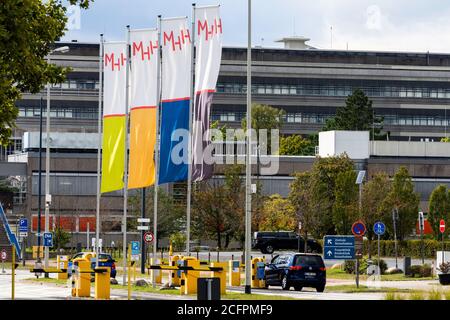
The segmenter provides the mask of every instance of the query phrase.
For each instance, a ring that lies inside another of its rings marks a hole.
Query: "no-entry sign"
[[[439,227],[440,233],[444,233],[445,231],[445,221],[446,220],[442,219],[441,218]]]

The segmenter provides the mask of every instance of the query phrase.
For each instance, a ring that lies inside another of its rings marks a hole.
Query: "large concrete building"
[[[358,167],[367,169],[369,178],[374,172],[382,170],[392,175],[399,166],[404,165],[408,167],[421,194],[421,207],[426,211],[428,195],[438,183],[450,184],[450,150],[438,141],[448,135],[447,130],[450,123],[446,108],[450,101],[450,54],[319,50],[305,44],[306,38],[287,38],[283,40],[287,48],[254,48],[252,54],[253,102],[266,104],[286,110],[281,134],[309,134],[319,132],[327,119],[334,116],[337,109],[344,106],[345,99],[355,88],[361,88],[373,101],[375,115],[384,117],[383,131],[387,133],[389,141],[379,141],[372,143],[369,158],[357,161]],[[52,145],[50,191],[53,197],[50,211],[56,221],[64,221],[65,227],[74,233],[75,242],[84,242],[88,221],[92,232],[95,226],[95,208],[97,157],[94,140],[97,130],[99,77],[98,68],[98,43],[59,43],[70,48],[69,53],[52,55],[51,60],[55,64],[72,67],[66,82],[51,87],[51,130],[53,139],[58,139],[58,133],[72,133],[81,135],[61,138],[66,144]],[[12,160],[15,164],[0,163],[0,174],[9,177],[19,189],[15,197],[15,205],[11,217],[33,216],[36,228],[39,160],[38,146],[35,139],[39,128],[40,104],[44,105],[44,129],[46,98],[43,94],[24,94],[22,100],[18,101],[19,115],[11,147],[1,149],[0,161]],[[240,127],[245,114],[246,92],[246,48],[224,47],[220,72],[211,117],[230,127]],[[287,194],[292,172],[310,169],[315,157],[282,157],[280,161],[280,169],[278,175],[262,177],[265,193]],[[102,231],[108,234],[106,240],[120,237],[120,222],[122,201],[121,192],[102,196]],[[175,185],[169,189],[183,197],[183,187]],[[43,159],[42,193],[44,193],[45,149]],[[216,172],[219,180],[223,168],[218,165]],[[75,141],[88,141],[78,145]]]

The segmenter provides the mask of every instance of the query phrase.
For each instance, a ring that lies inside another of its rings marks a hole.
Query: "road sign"
[[[146,243],[150,243],[153,242],[154,236],[151,232],[146,232],[145,234],[144,232],[143,238]]]
[[[445,231],[446,226],[445,225],[445,220],[443,219],[440,220],[440,225],[439,227],[440,233],[444,233]]]
[[[28,232],[28,219],[24,218],[21,218],[19,221],[19,232],[23,233],[24,232]]]
[[[135,255],[139,255],[140,253],[140,245],[139,241],[131,241],[131,245],[132,253],[130,254]]]
[[[138,218],[137,221],[139,223],[150,223],[150,218]]]
[[[144,231],[149,230],[149,226],[137,226],[137,230],[142,231]]]
[[[363,181],[365,176],[366,172],[365,170],[362,170],[358,172],[357,178],[356,180],[356,184],[362,184]]]
[[[363,236],[366,232],[366,227],[362,221],[356,221],[352,226],[352,233],[356,236]]]
[[[419,230],[423,232],[424,230],[424,216],[423,212],[419,212],[418,221],[419,219]]]
[[[376,235],[383,235],[385,232],[385,224],[383,222],[379,221],[375,223],[373,227],[373,230]]]
[[[28,232],[19,232],[19,236],[23,238],[27,237],[28,236]]]
[[[1,260],[4,261],[7,259],[7,254],[6,250],[2,249],[1,254]]]
[[[53,247],[53,234],[49,232],[50,233],[44,233],[44,247]]]
[[[335,260],[340,260],[355,259],[355,236],[328,236],[328,235],[324,237],[324,259]]]

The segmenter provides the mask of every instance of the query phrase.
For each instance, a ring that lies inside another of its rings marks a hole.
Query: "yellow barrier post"
[[[60,255],[58,255],[57,258],[57,268],[60,269],[68,269],[68,256]],[[68,271],[64,272],[66,273],[58,273],[57,275],[57,279],[60,280],[67,280],[68,278]]]
[[[230,260],[229,263],[228,269],[229,279],[228,277],[229,283],[228,281],[229,286],[240,286],[241,277],[240,272],[240,261],[238,260]]]
[[[212,264],[211,262],[211,267],[221,267],[222,269],[222,271],[212,271],[212,277],[216,277],[220,279],[220,290],[222,295],[225,294],[226,294],[226,287],[227,271],[227,267],[228,263],[224,262],[213,262]]]
[[[11,270],[12,274],[12,280],[11,295],[11,299],[14,300],[15,300],[15,253],[15,247],[13,244],[12,249],[12,266]]]
[[[110,298],[110,268],[108,267],[100,267],[95,270],[106,270],[103,272],[96,272],[95,275],[95,299],[104,299],[109,300]]]
[[[128,300],[131,300],[131,269],[130,271],[131,263],[131,242],[128,246],[128,252],[127,259],[128,265],[127,263],[128,269],[127,267],[128,279]]]
[[[91,265],[89,260],[83,258],[81,259],[75,259],[74,264],[78,267],[75,271],[79,273],[78,274],[76,278],[76,287],[75,289],[77,298],[78,297],[90,297],[90,283],[91,275],[89,271],[91,270]]]
[[[170,272],[171,276],[169,280],[170,285],[173,286],[180,286],[180,278],[181,278],[178,273],[180,271],[176,270],[171,270]],[[178,266],[178,262],[182,259],[182,256],[178,255],[176,255],[170,257],[170,266]]]
[[[155,284],[161,284],[162,282],[162,271],[160,270],[156,270],[152,269],[151,272],[151,279],[155,279]],[[156,258],[155,259],[151,258],[150,260],[150,264],[153,265],[159,265],[160,263],[160,259]],[[153,275],[154,273],[154,277]]]
[[[191,271],[185,270],[182,274],[181,284],[180,289],[180,293],[188,295],[189,294],[197,294],[197,280],[200,276],[200,271]],[[200,268],[200,261],[193,257],[185,257],[181,260],[183,261],[183,266],[187,267]]]

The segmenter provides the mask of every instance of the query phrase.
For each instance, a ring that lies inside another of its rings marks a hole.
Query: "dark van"
[[[295,232],[281,231],[271,232],[265,231],[260,232],[254,232],[253,247],[254,249],[258,249],[264,254],[272,254],[276,250],[284,249],[287,250],[296,250],[297,252],[300,247],[300,252],[304,251],[304,241],[303,237],[299,237]],[[315,240],[311,239],[307,239],[307,252],[314,253],[321,253],[322,249],[321,245]]]

